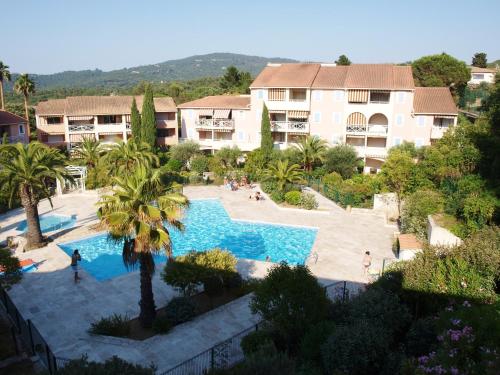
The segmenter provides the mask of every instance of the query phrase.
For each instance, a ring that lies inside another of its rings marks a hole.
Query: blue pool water
[[[309,254],[316,237],[317,229],[310,228],[276,225],[231,220],[219,200],[194,200],[181,221],[185,224],[185,231],[181,232],[175,229],[171,229],[172,244],[174,256],[182,255],[192,250],[202,251],[217,247],[229,250],[237,257],[258,260],[265,260],[268,255],[273,262],[285,261],[291,264],[303,264]],[[122,244],[109,240],[106,234],[98,235],[59,245],[69,256],[78,248],[82,258],[81,265],[98,280],[106,280],[127,272],[122,260]],[[156,256],[156,261],[165,261],[165,256]]]
[[[51,215],[40,215],[40,224],[42,232],[49,232],[57,230],[65,229],[73,227],[76,221],[76,216]],[[25,219],[18,225],[17,230],[23,232],[27,232],[27,223]]]

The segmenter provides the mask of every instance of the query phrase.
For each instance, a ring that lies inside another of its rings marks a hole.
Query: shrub
[[[337,189],[341,187],[343,181],[342,177],[339,173],[335,172],[333,172],[323,176],[322,181],[324,185],[326,185],[331,188],[337,188]]]
[[[300,197],[300,200],[299,205],[303,208],[308,210],[317,209],[319,205],[313,193],[302,193]]]
[[[246,358],[247,357],[252,354],[257,352],[263,347],[274,346],[272,335],[266,330],[261,329],[253,332],[244,337],[241,341],[241,347]]]
[[[173,325],[170,319],[169,319],[165,316],[157,316],[153,322],[153,324],[152,328],[155,333],[160,334],[164,334],[170,331]]]
[[[190,170],[196,172],[200,175],[204,172],[208,171],[209,163],[209,162],[208,158],[204,155],[197,155],[191,160],[189,164],[190,166]]]
[[[166,319],[170,321],[174,325],[175,325],[191,320],[195,315],[195,306],[189,298],[185,297],[175,297],[168,303],[165,309],[165,315]]]
[[[179,172],[182,168],[182,162],[176,159],[170,159],[165,166],[166,171],[175,172]]]
[[[278,203],[282,203],[285,199],[285,195],[283,192],[276,190],[277,191],[273,191],[270,193],[270,197],[274,202]]]
[[[273,192],[278,190],[277,184],[276,182],[271,180],[266,180],[268,181],[263,181],[261,184],[261,188],[265,193],[270,194]]]
[[[209,276],[203,280],[204,291],[210,296],[213,296],[221,294],[224,288],[223,280],[220,277],[216,276]]]
[[[0,288],[7,288],[21,280],[22,276],[22,272],[18,258],[12,255],[9,249],[0,248],[0,268],[4,272],[0,276]]]
[[[169,151],[169,155],[171,159],[175,159],[181,162],[181,167],[185,167],[191,158],[200,153],[200,148],[198,143],[191,141],[187,141],[189,142],[180,143],[171,147]]]
[[[419,237],[423,239],[427,238],[427,216],[442,211],[443,207],[443,198],[438,192],[425,190],[421,190],[409,195],[404,201],[401,215],[402,231],[405,233],[414,233]]]
[[[288,204],[294,205],[296,206],[300,204],[301,200],[301,192],[299,191],[289,191],[291,192],[287,192],[284,196],[285,200]]]
[[[110,358],[103,362],[88,361],[87,357],[83,356],[82,358],[69,361],[65,366],[57,370],[57,374],[64,375],[84,375],[88,374],[97,375],[155,375],[155,366],[145,367],[127,362],[116,356]]]
[[[409,356],[420,356],[426,354],[433,348],[436,343],[436,319],[432,317],[419,319],[412,324],[406,336],[405,344],[406,352]]]
[[[295,362],[286,355],[286,354],[278,352],[274,347],[269,345],[270,346],[264,346],[258,351],[248,356],[242,364],[237,366],[232,372],[232,375],[259,375],[280,374],[295,375]]]
[[[360,320],[355,324],[343,325],[336,327],[333,333],[322,346],[322,354],[323,366],[328,374],[350,374],[354,375],[375,374],[379,373],[383,366],[389,352],[390,340],[385,329],[376,322],[370,321]]]
[[[223,281],[223,282],[237,273],[236,268],[237,259],[229,251],[216,248],[208,251],[200,252],[194,251],[182,256],[177,257],[175,260],[167,262],[162,275],[163,280],[168,284],[181,290],[185,296],[193,293],[197,287],[212,277],[216,277]]]
[[[121,337],[127,337],[130,332],[130,326],[129,319],[126,315],[124,316],[118,314],[114,314],[108,317],[104,317],[97,321],[98,322],[91,323],[91,328],[89,329],[89,333],[101,335]]]
[[[334,323],[330,321],[324,321],[312,327],[307,331],[302,340],[300,346],[300,356],[302,361],[309,362],[321,362],[321,347],[328,338],[332,333],[335,327]]]
[[[335,172],[339,173],[343,178],[351,178],[355,172],[357,167],[359,163],[359,159],[355,150],[352,146],[348,145],[340,145],[328,149],[325,155],[324,167],[328,173]]]
[[[476,194],[468,196],[464,201],[463,214],[466,223],[469,230],[474,231],[482,228],[491,221],[497,205],[497,200],[492,196],[488,194],[482,194],[478,196]]]
[[[306,266],[291,267],[284,262],[271,268],[267,275],[257,287],[250,303],[250,307],[253,313],[259,313],[287,342],[289,349],[296,347],[307,329],[325,319],[328,314],[330,303],[324,289]]]

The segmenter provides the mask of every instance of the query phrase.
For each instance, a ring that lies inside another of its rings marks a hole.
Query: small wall
[[[444,228],[439,226],[434,220],[430,214],[428,217],[428,225],[427,230],[428,238],[430,245],[443,246],[451,247],[460,245],[463,242],[460,238],[456,236],[448,230]]]
[[[398,210],[398,204],[397,197],[395,193],[385,193],[381,194],[374,194],[373,211],[379,211],[385,213],[387,219],[397,219],[399,215]]]

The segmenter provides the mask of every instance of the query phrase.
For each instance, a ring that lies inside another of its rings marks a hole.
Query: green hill
[[[127,68],[105,72],[98,69],[94,70],[70,71],[44,75],[32,74],[38,90],[43,90],[61,88],[120,88],[131,87],[141,81],[165,82],[170,81],[191,80],[203,77],[217,77],[223,75],[226,67],[233,65],[240,70],[247,71],[256,76],[268,62],[295,62],[295,60],[280,58],[270,58],[228,53],[211,53],[213,54],[191,56],[186,58],[166,61],[161,63]],[[12,90],[12,83],[7,84],[7,90]],[[13,82],[17,78],[17,74],[13,74]]]

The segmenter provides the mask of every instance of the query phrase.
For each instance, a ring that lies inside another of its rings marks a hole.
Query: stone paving
[[[70,259],[56,244],[69,241],[94,233],[91,225],[96,223],[95,206],[98,197],[97,193],[89,192],[84,194],[65,195],[54,199],[54,209],[44,200],[39,206],[40,213],[53,212],[58,214],[77,215],[76,227],[53,234],[55,238],[46,248],[16,254],[22,259],[30,258],[40,263],[38,271],[26,274],[22,282],[12,288],[9,293],[25,318],[33,321],[57,356],[74,358],[87,352],[90,359],[102,360],[115,354],[129,361],[145,364],[154,362],[160,371],[166,370],[255,324],[258,319],[252,315],[248,307],[249,295],[241,298],[173,329],[168,335],[155,337],[142,341],[138,341],[89,335],[87,331],[91,322],[114,313],[127,314],[131,317],[138,316],[139,276],[137,271],[120,276],[108,281],[99,282],[82,270],[82,283],[75,285],[72,281],[72,273],[69,267]],[[219,198],[232,219],[311,226],[319,229],[310,257],[307,262],[311,270],[324,285],[341,280],[364,283],[361,261],[365,250],[372,251],[374,267],[381,269],[383,258],[394,258],[391,249],[394,227],[386,225],[384,218],[370,214],[348,213],[328,200],[320,200],[320,211],[309,211],[277,207],[271,200],[257,201],[247,199],[252,191],[244,190],[231,192],[220,186],[186,187],[184,193],[191,199]],[[23,210],[15,210],[0,216],[0,242],[8,236],[18,234],[14,229],[24,218]],[[162,264],[158,264],[153,281],[154,294],[157,306],[163,306],[177,293],[160,279]],[[272,263],[240,259],[237,267],[244,276],[263,277]]]

